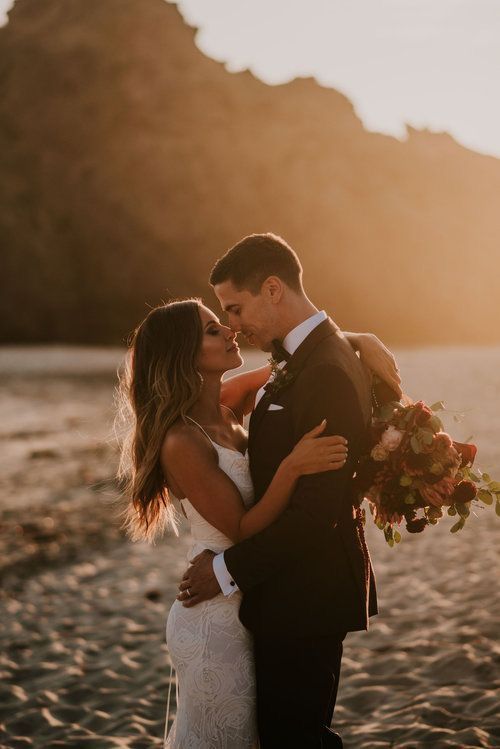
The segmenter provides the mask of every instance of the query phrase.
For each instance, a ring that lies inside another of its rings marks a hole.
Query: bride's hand
[[[401,379],[398,366],[395,358],[391,351],[384,345],[376,335],[369,333],[362,333],[357,334],[356,343],[361,358],[365,365],[396,392],[399,398],[402,396]]]
[[[297,478],[303,475],[325,472],[342,468],[345,464],[347,457],[347,440],[339,435],[319,437],[326,427],[326,418],[318,426],[306,433],[296,445],[286,460],[289,464],[289,468],[296,474]]]

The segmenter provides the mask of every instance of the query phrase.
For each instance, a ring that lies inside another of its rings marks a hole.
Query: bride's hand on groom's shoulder
[[[395,358],[391,351],[384,345],[376,335],[369,333],[362,333],[357,335],[356,344],[360,354],[360,358],[369,369],[381,379],[385,382],[397,393],[398,397],[402,397],[401,379],[398,366]]]

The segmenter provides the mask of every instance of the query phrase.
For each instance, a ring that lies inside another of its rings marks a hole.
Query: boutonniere
[[[271,356],[268,360],[271,368],[271,379],[265,386],[265,390],[273,395],[275,395],[281,390],[292,382],[294,378],[294,374],[286,370],[286,364],[282,369],[279,365],[279,362]]]

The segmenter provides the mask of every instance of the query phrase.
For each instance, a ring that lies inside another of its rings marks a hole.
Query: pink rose
[[[443,432],[438,432],[434,438],[434,443],[435,447],[444,450],[451,447],[453,443],[451,437],[447,433]]]
[[[397,449],[399,446],[403,437],[403,433],[390,424],[383,433],[380,441],[382,445],[387,451],[391,452]]]
[[[431,485],[425,484],[419,488],[420,493],[424,499],[436,507],[440,508],[445,504],[447,505],[451,503],[450,498],[455,489],[455,481],[450,477],[446,476],[437,482]]]

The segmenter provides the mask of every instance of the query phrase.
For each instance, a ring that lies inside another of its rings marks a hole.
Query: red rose
[[[468,465],[472,465],[474,461],[477,452],[477,448],[474,444],[459,443],[454,441],[453,446],[457,451],[460,455],[462,459],[461,467]]]
[[[408,533],[421,533],[428,524],[428,520],[424,517],[421,518],[416,518],[411,520],[407,520],[406,526]]]
[[[477,490],[476,486],[472,481],[465,480],[458,483],[451,497],[452,503],[464,503],[470,501],[475,498],[477,494]]]
[[[415,422],[418,426],[424,426],[429,420],[433,415],[432,411],[422,402],[419,402],[420,407],[416,415]]]
[[[406,429],[411,430],[415,425],[420,426],[424,426],[433,415],[432,411],[429,409],[423,401],[418,401],[410,407],[411,412],[411,416]]]
[[[431,462],[431,458],[428,454],[422,453],[417,454],[410,450],[404,457],[402,464],[403,468],[408,475],[422,475],[430,468]]]

